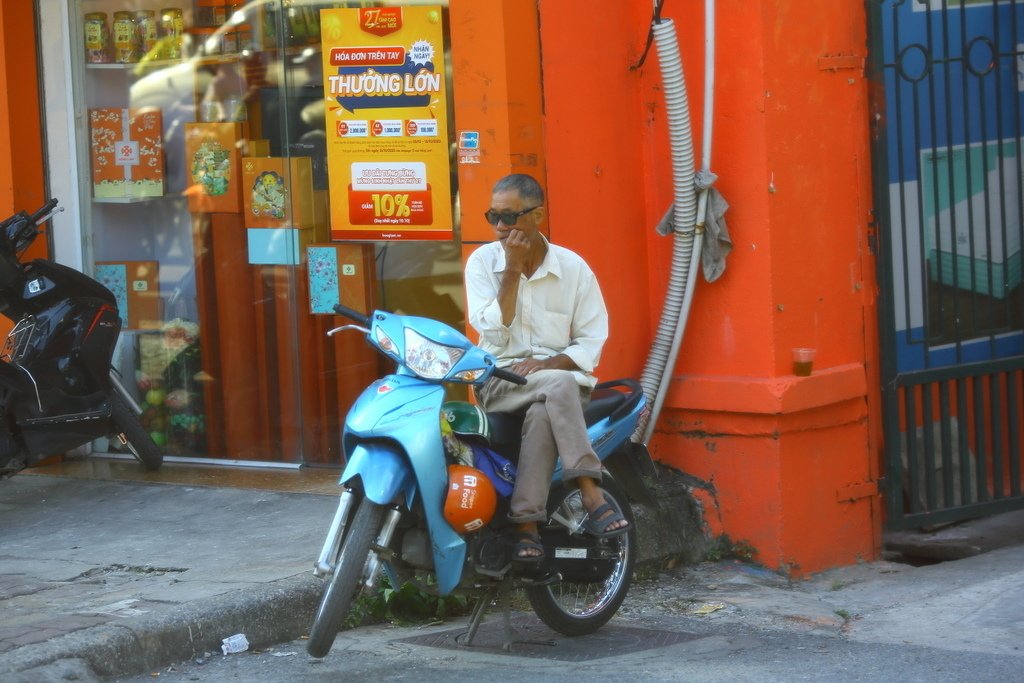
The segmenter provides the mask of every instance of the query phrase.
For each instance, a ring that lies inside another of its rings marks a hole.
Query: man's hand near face
[[[508,271],[514,271],[517,275],[524,273],[528,264],[531,247],[531,242],[529,238],[523,231],[512,228],[503,243],[506,260],[506,267]]]

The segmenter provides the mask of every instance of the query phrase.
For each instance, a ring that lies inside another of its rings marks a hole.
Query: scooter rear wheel
[[[551,628],[565,635],[576,636],[593,633],[610,620],[621,606],[631,584],[637,546],[634,517],[623,490],[609,477],[602,484],[606,501],[621,512],[630,524],[629,530],[620,536],[600,541],[614,557],[611,570],[602,582],[564,581],[550,585],[530,587],[525,590],[533,609],[540,619]],[[559,484],[557,497],[549,507],[549,514],[555,511],[579,524],[586,514],[578,489],[568,490]]]
[[[322,598],[310,632],[307,651],[313,657],[322,658],[328,653],[365,578],[365,570],[371,547],[382,526],[386,508],[365,498],[359,504],[349,528],[345,533],[331,580]]]
[[[160,449],[140,423],[137,416],[116,388],[111,392],[111,417],[118,434],[123,437],[128,448],[146,471],[153,471],[158,469],[162,466],[163,455]]]

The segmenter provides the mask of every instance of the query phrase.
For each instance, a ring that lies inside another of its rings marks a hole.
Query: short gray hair
[[[501,192],[512,191],[516,192],[523,201],[535,203],[537,207],[543,205],[545,197],[543,189],[537,180],[531,176],[526,174],[510,174],[498,180],[493,189],[492,194]]]

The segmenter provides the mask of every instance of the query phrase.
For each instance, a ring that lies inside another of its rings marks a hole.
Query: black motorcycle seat
[[[641,395],[639,387],[631,383],[610,382],[596,386],[591,394],[590,400],[584,409],[584,418],[588,427],[609,416],[625,404],[638,401]],[[487,412],[492,447],[511,460],[517,460],[522,429],[522,425],[525,415],[523,411],[517,412]],[[622,386],[631,389],[630,393],[617,390],[613,386]]]

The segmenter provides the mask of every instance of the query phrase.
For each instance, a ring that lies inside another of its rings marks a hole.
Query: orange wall
[[[43,151],[36,58],[34,2],[4,2],[0,7],[0,217],[5,217],[19,210],[35,210],[44,203]],[[46,239],[38,239],[28,253],[29,258],[46,256]]]
[[[718,494],[704,501],[709,532],[753,543],[763,563],[799,574],[878,555],[880,514],[876,487],[878,435],[869,418],[878,413],[873,259],[867,245],[870,197],[867,83],[862,66],[866,53],[866,21],[861,3],[808,3],[795,0],[718,0],[713,170],[721,176],[717,186],[732,205],[727,217],[734,244],[725,275],[712,285],[700,280],[673,383],[651,447],[656,457],[711,483]],[[599,274],[612,316],[612,337],[598,373],[604,378],[640,373],[661,313],[672,243],[651,231],[672,197],[671,163],[657,57],[653,49],[642,69],[630,69],[642,52],[653,3],[639,0],[540,0],[546,154],[552,238],[582,253]],[[681,42],[699,163],[703,76],[703,3],[666,0],[662,16],[673,19]],[[791,347],[817,347],[814,376],[801,379],[791,375]]]

